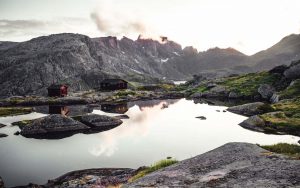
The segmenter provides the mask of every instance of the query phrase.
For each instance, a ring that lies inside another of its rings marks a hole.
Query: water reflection
[[[44,115],[37,113],[13,117],[0,118],[0,123],[8,125],[0,131],[10,136],[1,139],[0,144],[1,157],[0,162],[0,174],[8,187],[24,184],[31,182],[43,184],[49,179],[55,178],[69,171],[91,168],[112,167],[137,168],[145,165],[149,165],[158,160],[171,156],[181,160],[197,155],[215,148],[229,142],[245,142],[263,144],[275,144],[281,142],[292,143],[296,143],[300,138],[288,135],[268,135],[247,130],[242,128],[238,124],[247,118],[229,112],[223,113],[226,107],[222,106],[210,106],[206,104],[194,104],[194,101],[180,100],[168,100],[140,101],[127,103],[128,110],[125,114],[131,118],[123,120],[123,124],[113,129],[103,132],[92,134],[77,134],[67,138],[59,140],[44,140],[28,139],[21,136],[16,136],[12,134],[19,128],[10,126],[12,122],[27,119],[33,119]],[[112,116],[116,116],[117,114],[101,111],[101,107],[93,110],[92,113],[105,114]],[[207,120],[201,120],[194,118],[198,116],[205,116]]]
[[[126,102],[122,102],[124,103],[113,103],[101,104],[101,111],[107,112],[109,113],[113,113],[124,114],[128,111],[128,107]]]
[[[60,114],[66,116],[68,115],[70,111],[68,107],[67,106],[53,105],[49,105],[49,109],[48,113],[51,114]]]
[[[69,116],[76,116],[85,114],[90,113],[93,111],[93,108],[87,105],[68,105],[70,106],[62,105],[49,105],[45,106],[38,106],[34,107],[35,111],[35,112],[39,113],[48,114],[59,114]]]

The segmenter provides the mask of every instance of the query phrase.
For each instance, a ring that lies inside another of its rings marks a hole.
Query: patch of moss
[[[300,98],[294,98],[296,99],[287,100],[283,100],[279,102],[272,105],[273,109],[277,111],[282,111],[289,117],[297,117],[297,113],[299,116],[300,112]]]
[[[261,114],[270,112],[274,112],[275,110],[275,109],[272,105],[268,104],[264,104],[264,105],[258,107],[258,110]]]
[[[166,167],[176,163],[179,162],[176,159],[168,158],[167,159],[161,160],[155,163],[149,167],[147,167],[144,169],[140,171],[134,176],[128,180],[128,182],[132,182],[140,178],[141,178],[150,173]]]
[[[31,113],[33,110],[32,108],[26,107],[0,107],[0,117],[6,116],[10,116],[19,115]]]
[[[179,84],[181,85],[177,85],[172,89],[175,91],[184,91],[188,89],[189,87],[189,85],[187,84]]]
[[[300,159],[300,146],[295,144],[279,143],[278,144],[272,145],[267,145],[259,146],[267,150],[275,153],[284,154],[294,158]]]
[[[28,125],[29,124],[34,120],[22,120],[24,121],[20,121],[12,123],[13,126],[19,126],[21,128]]]
[[[115,95],[117,97],[122,97],[130,95],[134,95],[137,93],[135,91],[129,90],[122,90],[118,91]]]
[[[259,116],[266,122],[266,126],[267,126],[269,130],[273,130],[277,132],[283,132],[294,135],[299,135],[300,133],[300,120],[299,118],[289,117],[283,112],[279,112],[274,114],[270,113],[264,114]]]
[[[252,73],[239,76],[231,77],[229,77],[225,79],[220,81],[219,84],[224,86],[228,88],[230,91],[234,91],[238,94],[245,96],[253,96],[257,94],[258,94],[258,89],[261,83],[262,84],[268,84],[272,85],[278,81],[280,80],[280,76],[266,72],[262,72],[258,73]]]
[[[298,97],[300,96],[300,79],[296,79],[298,80],[293,81],[293,84],[289,86],[284,90],[279,93],[281,99],[289,99],[293,98]]]

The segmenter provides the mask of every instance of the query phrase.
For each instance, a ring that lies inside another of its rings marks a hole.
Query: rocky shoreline
[[[195,187],[250,187],[296,187],[300,186],[300,160],[296,160],[284,155],[273,153],[254,144],[244,143],[229,143],[210,151],[192,158],[187,159],[162,169],[149,174],[130,183],[129,179],[138,173],[141,169],[89,169],[70,172],[53,180],[49,180],[47,184],[43,185],[30,184],[21,187],[34,188],[48,188],[52,187],[56,188],[77,187],[85,188],[104,187]]]

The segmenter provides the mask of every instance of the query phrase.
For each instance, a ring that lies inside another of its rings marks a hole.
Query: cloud
[[[130,17],[124,16],[119,16],[112,14],[107,14],[107,15],[101,11],[94,11],[96,12],[92,12],[90,16],[97,26],[100,32],[104,34],[105,35],[122,36],[126,36],[132,34],[137,34],[135,35],[147,33],[146,32],[146,28],[145,24],[138,20],[129,18]]]
[[[10,20],[4,19],[0,20],[0,41],[23,41],[28,40],[32,38],[44,35],[67,32],[85,34],[91,36],[96,36],[97,30],[93,25],[91,19],[77,18],[57,18],[50,20]]]

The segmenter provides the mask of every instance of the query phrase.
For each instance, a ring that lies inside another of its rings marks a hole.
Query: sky
[[[300,0],[187,0],[0,0],[0,41],[25,41],[38,36],[67,32],[72,33],[80,33],[91,37],[110,36],[116,36],[120,38],[124,36],[135,39],[141,34],[148,38],[157,38],[160,36],[167,36],[169,39],[177,42],[183,46],[193,46],[200,51],[204,51],[210,48],[217,47],[223,48],[232,47],[248,55],[250,55],[270,47],[279,41],[284,37],[293,33],[300,34]]]

